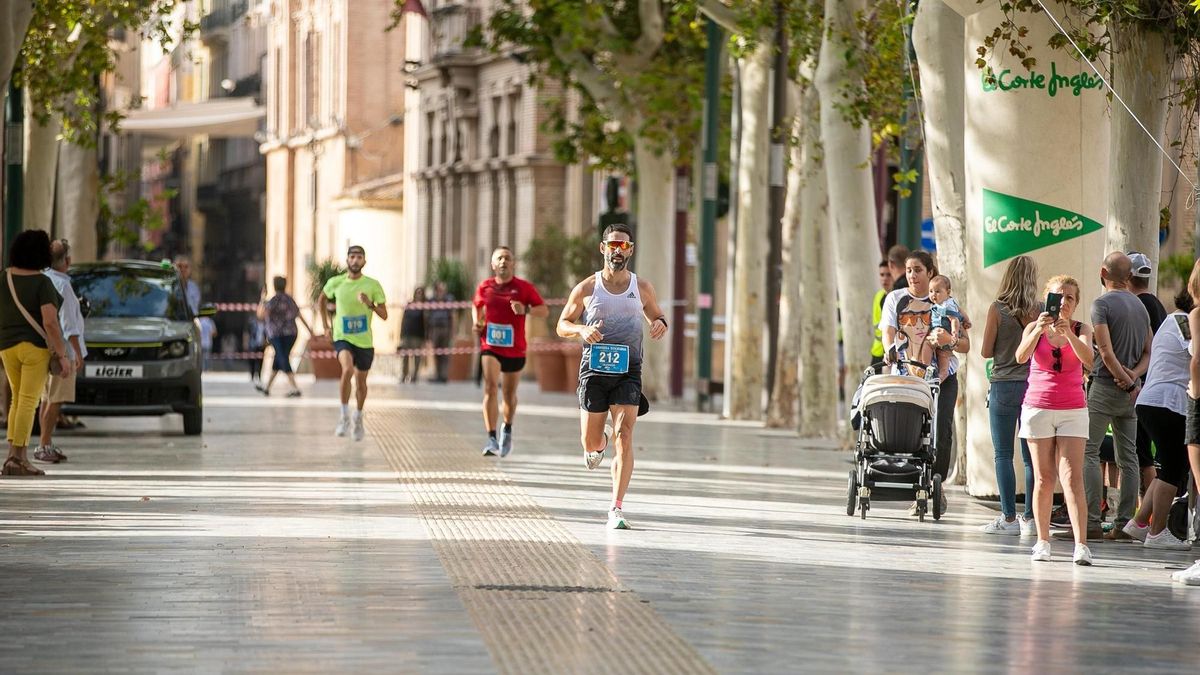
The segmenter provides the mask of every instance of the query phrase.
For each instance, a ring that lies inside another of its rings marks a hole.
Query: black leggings
[[[1139,425],[1147,431],[1156,448],[1155,462],[1157,466],[1157,479],[1179,488],[1186,482],[1189,469],[1189,465],[1185,435],[1186,418],[1168,409],[1156,406],[1137,405],[1136,409]]]
[[[933,469],[945,479],[950,468],[952,458],[954,431],[954,415],[958,393],[957,373],[949,376],[942,382],[938,399],[937,430],[935,445],[937,454]]]

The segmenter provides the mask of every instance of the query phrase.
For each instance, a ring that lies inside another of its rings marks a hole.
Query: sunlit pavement
[[[995,515],[993,508],[952,490],[949,514],[939,523],[917,523],[899,502],[877,503],[866,521],[844,515],[848,454],[780,434],[690,413],[654,411],[636,426],[637,468],[624,511],[636,530],[606,531],[610,454],[600,471],[583,468],[573,396],[542,394],[525,382],[511,457],[484,460],[477,388],[470,385],[397,386],[385,378],[373,380],[364,442],[333,438],[336,407],[334,383],[306,381],[303,399],[263,398],[239,377],[218,374],[207,381],[205,435],[185,438],[180,418],[87,419],[88,430],[59,434],[59,445],[72,458],[40,479],[0,479],[0,672],[193,671],[328,672],[801,672],[1193,671],[1200,626],[1200,588],[1171,584],[1169,575],[1200,554],[1153,552],[1129,543],[1094,543],[1095,568],[1072,566],[1068,544],[1056,542],[1054,563],[1030,564],[1026,539],[981,535],[976,527]]]

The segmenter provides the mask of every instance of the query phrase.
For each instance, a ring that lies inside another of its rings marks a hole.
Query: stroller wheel
[[[846,511],[848,516],[853,516],[854,514],[858,497],[857,493],[858,489],[857,474],[856,470],[849,471],[847,502],[847,507]]]
[[[859,501],[860,501],[860,513],[861,519],[865,520],[867,516],[867,512],[870,507],[870,501],[868,497],[861,497]]]
[[[942,479],[940,475],[935,474],[932,479],[932,489],[931,491],[933,503],[932,512],[934,520],[939,521],[943,514],[943,503],[944,498],[943,493]]]
[[[923,523],[925,519],[926,514],[928,511],[928,505],[927,500],[922,499],[917,501],[917,513],[918,521]]]

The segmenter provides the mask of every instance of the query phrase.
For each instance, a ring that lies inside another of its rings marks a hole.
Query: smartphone
[[[1045,306],[1045,311],[1051,315],[1056,320],[1059,318],[1062,304],[1062,294],[1051,292],[1047,294]]]

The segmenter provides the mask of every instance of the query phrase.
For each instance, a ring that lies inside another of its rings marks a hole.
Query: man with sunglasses
[[[638,416],[649,410],[641,391],[643,321],[648,323],[651,340],[661,340],[667,333],[668,325],[663,312],[658,306],[653,286],[627,269],[634,252],[631,229],[623,224],[612,224],[605,229],[601,249],[604,259],[604,269],[581,281],[571,292],[557,325],[558,336],[581,339],[585,345],[580,365],[578,396],[581,410],[581,437],[587,469],[598,468],[611,438],[615,447],[612,468],[612,497],[607,524],[608,529],[632,529],[622,512],[623,502],[633,471],[633,428]]]
[[[519,379],[526,362],[525,316],[543,318],[549,316],[549,310],[533,283],[515,276],[515,258],[511,249],[501,245],[492,253],[491,264],[494,275],[480,283],[475,293],[472,311],[475,330],[480,337],[480,358],[484,381],[483,416],[488,439],[482,455],[506,457],[513,448],[513,421],[515,417]],[[499,392],[503,393],[503,426],[498,430],[499,404],[497,398]]]

